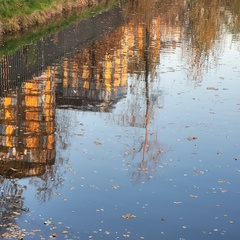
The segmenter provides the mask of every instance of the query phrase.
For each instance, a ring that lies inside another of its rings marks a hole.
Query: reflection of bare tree
[[[45,173],[42,175],[38,177],[30,178],[28,182],[36,188],[36,195],[37,199],[41,202],[45,202],[51,199],[53,192],[60,188],[62,185],[64,181],[64,178],[62,174],[58,171],[61,164],[60,162],[56,162],[55,165],[51,166],[48,166]],[[60,161],[62,160],[60,159],[59,159]]]
[[[152,172],[156,170],[155,169],[156,164],[159,160],[161,152],[157,138],[153,142],[151,138],[153,136],[158,133],[151,133],[151,135],[149,131],[149,127],[152,117],[153,119],[153,102],[151,102],[150,95],[150,86],[155,87],[154,85],[154,81],[150,81],[151,85],[149,82],[150,78],[149,77],[150,74],[149,69],[149,59],[150,41],[149,26],[147,23],[145,30],[146,37],[145,46],[144,56],[145,68],[145,75],[144,79],[145,83],[145,101],[146,105],[145,120],[145,133],[143,141],[140,148],[138,152],[142,153],[141,161],[138,163],[136,171],[132,172],[132,177],[136,182],[143,178],[147,178],[151,177]]]
[[[57,149],[58,147],[58,153],[62,153],[56,157],[56,161],[54,165],[49,165],[46,169],[44,174],[38,177],[36,177],[29,179],[29,183],[35,187],[36,189],[36,195],[37,199],[41,202],[45,202],[51,199],[53,192],[60,188],[63,185],[64,179],[63,173],[59,170],[62,165],[67,163],[68,159],[65,159],[62,155],[64,151],[68,150],[70,138],[70,133],[69,128],[71,124],[69,120],[69,115],[67,114],[56,113],[56,131],[55,138],[56,136],[56,141],[58,144]]]
[[[0,176],[0,226],[1,224],[0,231],[0,237],[2,234],[4,232],[9,225],[9,223],[13,224],[15,220],[23,211],[27,211],[27,208],[24,207],[24,203],[23,192],[25,187],[19,185],[17,181],[15,180],[4,179],[4,178]]]
[[[184,37],[184,49],[188,49],[190,50],[187,57],[185,52],[182,53],[187,60],[189,65],[189,72],[192,76],[193,79],[197,79],[201,78],[201,71],[210,67],[212,63],[216,65],[218,61],[219,55],[222,51],[223,45],[222,47],[223,41],[219,41],[220,39],[222,40],[226,31],[235,32],[240,30],[240,21],[239,0],[233,1],[219,0],[207,1],[208,0],[200,1],[194,1],[188,0],[185,7],[184,14],[185,18]],[[209,61],[209,56],[213,57],[213,61],[211,64]]]

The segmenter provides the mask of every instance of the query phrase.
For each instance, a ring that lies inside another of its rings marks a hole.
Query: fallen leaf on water
[[[223,193],[226,193],[228,191],[225,189],[221,189],[222,194]]]
[[[190,197],[194,198],[198,198],[198,196],[196,195],[190,195]]]
[[[211,87],[207,87],[207,90],[213,90],[217,91],[218,89],[219,88]]]
[[[84,134],[75,134],[73,135],[80,136],[84,136]]]
[[[136,217],[136,216],[132,214],[125,214],[127,215],[122,215],[122,218],[127,219],[137,218]]]
[[[128,151],[125,152],[126,155],[129,155],[134,154],[132,152]]]
[[[198,138],[196,137],[188,137],[187,140],[192,141],[192,140],[196,140]]]
[[[62,194],[59,192],[53,192],[54,195],[56,195],[60,196]]]
[[[182,202],[178,202],[174,201],[174,204],[182,204]]]
[[[43,224],[47,225],[51,224],[51,221],[49,220],[47,220],[43,222],[45,223]]]

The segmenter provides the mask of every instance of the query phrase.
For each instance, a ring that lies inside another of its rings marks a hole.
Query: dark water
[[[190,240],[214,239],[235,240],[240,237],[240,148],[239,143],[240,129],[239,125],[240,113],[240,20],[239,1],[138,1],[128,3],[71,26],[31,44],[10,55],[1,57],[0,107],[0,183],[1,188],[0,209],[0,239],[105,239]]]

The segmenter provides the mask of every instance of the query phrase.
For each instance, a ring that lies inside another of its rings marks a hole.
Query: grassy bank
[[[109,0],[24,0],[0,0],[0,34],[7,34],[15,32],[24,31],[39,25],[43,25],[47,23],[56,21],[56,20],[73,14],[80,11],[83,11],[91,7],[97,6],[109,2]]]
[[[2,49],[0,46],[0,58],[7,55],[11,54],[22,48],[22,47],[33,43],[33,42],[38,40],[43,37],[56,32],[60,29],[64,27],[68,26],[74,22],[83,20],[88,18],[103,11],[105,11],[114,7],[119,2],[115,0],[112,0],[107,3],[92,7],[81,12],[76,13],[71,15],[66,18],[60,18],[60,19],[50,23],[50,24],[42,26],[39,26],[35,29],[30,30],[24,33],[17,33],[14,35],[5,36],[3,42],[4,46]]]

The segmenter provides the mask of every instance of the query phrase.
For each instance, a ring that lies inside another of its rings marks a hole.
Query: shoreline
[[[4,37],[10,35],[18,33],[23,33],[34,28],[50,24],[62,18],[66,18],[78,13],[80,14],[85,11],[95,7],[109,3],[112,0],[77,0],[73,2],[72,0],[68,0],[64,2],[57,2],[49,7],[43,10],[34,11],[31,15],[16,15],[11,18],[0,18],[0,37]]]

